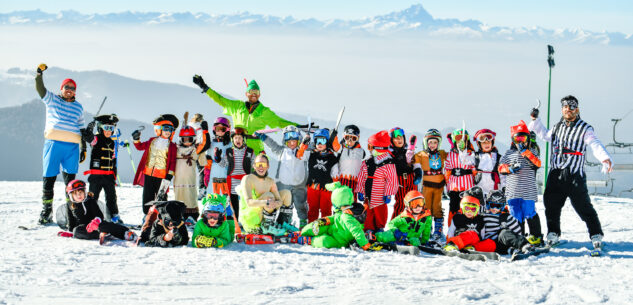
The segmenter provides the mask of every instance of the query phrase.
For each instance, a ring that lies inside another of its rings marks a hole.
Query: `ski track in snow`
[[[585,226],[575,213],[568,201],[562,213],[563,239],[570,241],[546,254],[511,263],[507,259],[496,262],[476,262],[421,253],[420,257],[393,253],[364,253],[348,250],[330,250],[283,244],[254,246],[235,244],[223,249],[198,249],[187,247],[165,249],[127,246],[124,242],[113,241],[111,246],[99,246],[98,242],[56,237],[59,227],[49,226],[27,231],[17,229],[18,225],[33,225],[40,211],[41,182],[0,182],[1,251],[0,280],[0,304],[149,304],[201,302],[207,304],[402,304],[424,303],[437,304],[631,304],[633,300],[630,284],[633,280],[633,243],[629,237],[633,227],[628,211],[633,207],[633,199],[591,197],[604,227],[608,256],[597,258],[588,257],[589,239]],[[142,189],[125,185],[117,189],[122,218],[133,225],[141,221],[140,201]],[[57,182],[55,207],[62,203],[63,185]],[[540,201],[537,205],[545,229],[543,205]]]

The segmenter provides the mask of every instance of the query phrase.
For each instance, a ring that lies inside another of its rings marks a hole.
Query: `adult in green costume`
[[[386,231],[377,233],[375,235],[378,242],[387,243],[393,242],[404,245],[419,246],[428,242],[432,228],[432,219],[430,210],[424,208],[425,204],[423,194],[413,189],[404,196],[405,209],[400,215],[393,219],[388,223]]]
[[[235,226],[232,215],[227,216],[225,212],[227,207],[227,195],[209,194],[203,200],[203,210],[201,218],[196,224],[192,237],[192,246],[200,248],[216,247],[221,248],[233,242]]]
[[[193,76],[193,82],[197,85],[212,99],[223,109],[224,114],[231,116],[235,126],[241,126],[245,128],[248,134],[252,134],[258,130],[264,129],[268,126],[271,128],[282,128],[291,125],[296,125],[298,124],[287,120],[280,117],[259,101],[260,93],[259,85],[253,79],[248,85],[246,92],[247,101],[235,100],[231,100],[224,97],[214,90],[208,87],[200,75]],[[246,141],[247,146],[253,149],[255,155],[265,149],[260,139],[254,138]]]
[[[340,248],[348,246],[351,241],[356,240],[357,244],[365,250],[370,249],[371,245],[365,236],[363,229],[363,224],[356,220],[351,211],[352,204],[354,203],[354,196],[352,190],[348,187],[340,184],[340,182],[336,182],[325,185],[327,190],[332,191],[331,198],[332,203],[335,208],[335,214],[327,217],[321,218],[305,226],[301,232],[301,236],[315,236],[312,239],[312,246],[316,248]]]

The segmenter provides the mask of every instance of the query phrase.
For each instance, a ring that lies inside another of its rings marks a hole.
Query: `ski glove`
[[[124,147],[129,147],[130,143],[126,140],[127,141],[124,141],[121,145]]]
[[[86,129],[81,129],[80,131],[82,136],[82,140],[86,142],[91,143],[94,139],[93,126],[89,125],[93,123],[89,123]]]
[[[202,90],[202,93],[206,93],[207,92],[209,88],[200,75],[194,75],[193,80],[194,84],[198,85]]]
[[[310,141],[310,135],[308,134],[306,135],[305,135],[302,141],[302,144],[308,145]]]
[[[362,203],[363,201],[364,203],[365,198],[363,193],[357,193],[357,195],[358,201]]]
[[[208,131],[209,130],[208,123],[207,121],[202,121],[200,127],[201,125],[201,129],[205,131]]]
[[[406,241],[407,237],[407,233],[403,232],[398,229],[396,229],[393,234],[394,234],[394,238],[396,239],[396,242],[401,242]]]
[[[519,172],[522,167],[521,163],[517,162],[518,163],[514,163],[509,166],[508,169],[511,172],[509,173],[515,174]]]
[[[319,226],[323,226],[331,224],[330,223],[330,219],[326,217],[321,217],[323,218],[320,218],[315,221]]]
[[[415,168],[414,171],[414,184],[417,185],[421,182],[423,175],[421,168]]]
[[[221,150],[217,147],[215,147],[214,150],[214,160],[217,164],[218,163],[221,161],[222,150]]]
[[[42,63],[40,64],[39,64],[37,69],[37,73],[41,73],[40,74],[47,69],[47,65],[43,63]]]
[[[391,201],[391,196],[383,196],[383,200],[385,204],[389,204]]]
[[[79,162],[81,163],[85,161],[86,157],[86,144],[84,140],[80,141],[80,151]]]
[[[131,135],[134,141],[139,141],[140,139],[141,131],[139,130],[135,130]]]
[[[530,115],[533,119],[539,118],[538,117],[539,113],[539,109],[535,108],[532,108]]]

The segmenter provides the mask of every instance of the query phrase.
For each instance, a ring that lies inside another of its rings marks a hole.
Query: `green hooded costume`
[[[234,126],[241,126],[245,128],[248,134],[251,134],[258,130],[265,129],[267,125],[271,128],[282,128],[291,125],[298,125],[295,123],[284,119],[276,115],[272,110],[260,103],[256,104],[254,108],[249,110],[247,103],[250,105],[247,101],[235,100],[230,100],[225,98],[211,88],[206,91],[207,95],[223,108],[223,113],[232,117]],[[263,143],[258,139],[247,139],[246,145],[254,150],[254,155],[256,155],[264,149]],[[258,85],[253,79],[248,85],[247,91],[252,90],[260,90]]]
[[[312,240],[312,246],[316,248],[340,248],[348,246],[350,242],[354,240],[365,249],[369,247],[369,242],[364,235],[363,225],[356,220],[349,209],[354,201],[354,196],[352,191],[349,187],[341,185],[340,182],[334,182],[326,185],[326,189],[332,192],[331,197],[332,203],[336,209],[335,214],[325,218],[325,224],[319,224],[319,220],[306,225],[301,232],[301,236],[315,236]],[[317,227],[319,232],[314,232]]]
[[[388,243],[397,241],[394,234],[396,230],[407,234],[406,241],[413,246],[419,246],[427,243],[430,237],[432,229],[432,218],[429,210],[424,210],[421,214],[416,217],[411,214],[406,209],[398,216],[390,221],[387,226],[387,231],[376,233],[376,238],[378,242]]]
[[[232,216],[228,216],[218,227],[213,228],[208,225],[207,221],[203,216],[196,224],[192,237],[192,246],[200,248],[213,247],[221,248],[233,242],[233,240],[235,229],[235,225]],[[208,206],[221,205],[226,212],[227,205],[227,195],[208,194],[203,200],[203,211],[207,209]]]

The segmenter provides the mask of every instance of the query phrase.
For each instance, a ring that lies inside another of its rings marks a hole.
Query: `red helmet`
[[[475,134],[475,139],[478,146],[480,150],[482,149],[481,144],[482,141],[483,143],[486,139],[487,140],[491,141],[493,147],[494,147],[496,134],[495,132],[489,129],[480,129],[482,130],[478,130]]]
[[[238,135],[241,135],[243,138],[246,134],[246,130],[242,127],[238,127],[236,126],[233,130],[230,135],[231,136],[231,140],[234,136]]]
[[[69,194],[74,191],[82,189],[85,191],[86,187],[86,183],[85,182],[81,180],[76,179],[71,181],[70,181],[66,187],[66,193]]]
[[[179,135],[179,137],[195,137],[196,135],[196,133],[194,129],[190,126],[185,126],[180,130]]]
[[[388,149],[391,143],[391,139],[388,132],[389,131],[383,130],[369,137],[368,141],[369,142],[367,143],[374,147],[372,148],[379,152],[383,152],[388,151]]]
[[[517,134],[522,133],[528,135],[529,135],[530,132],[527,126],[523,120],[520,120],[519,124],[514,126],[511,126],[510,130],[511,134],[511,136],[515,136]]]

